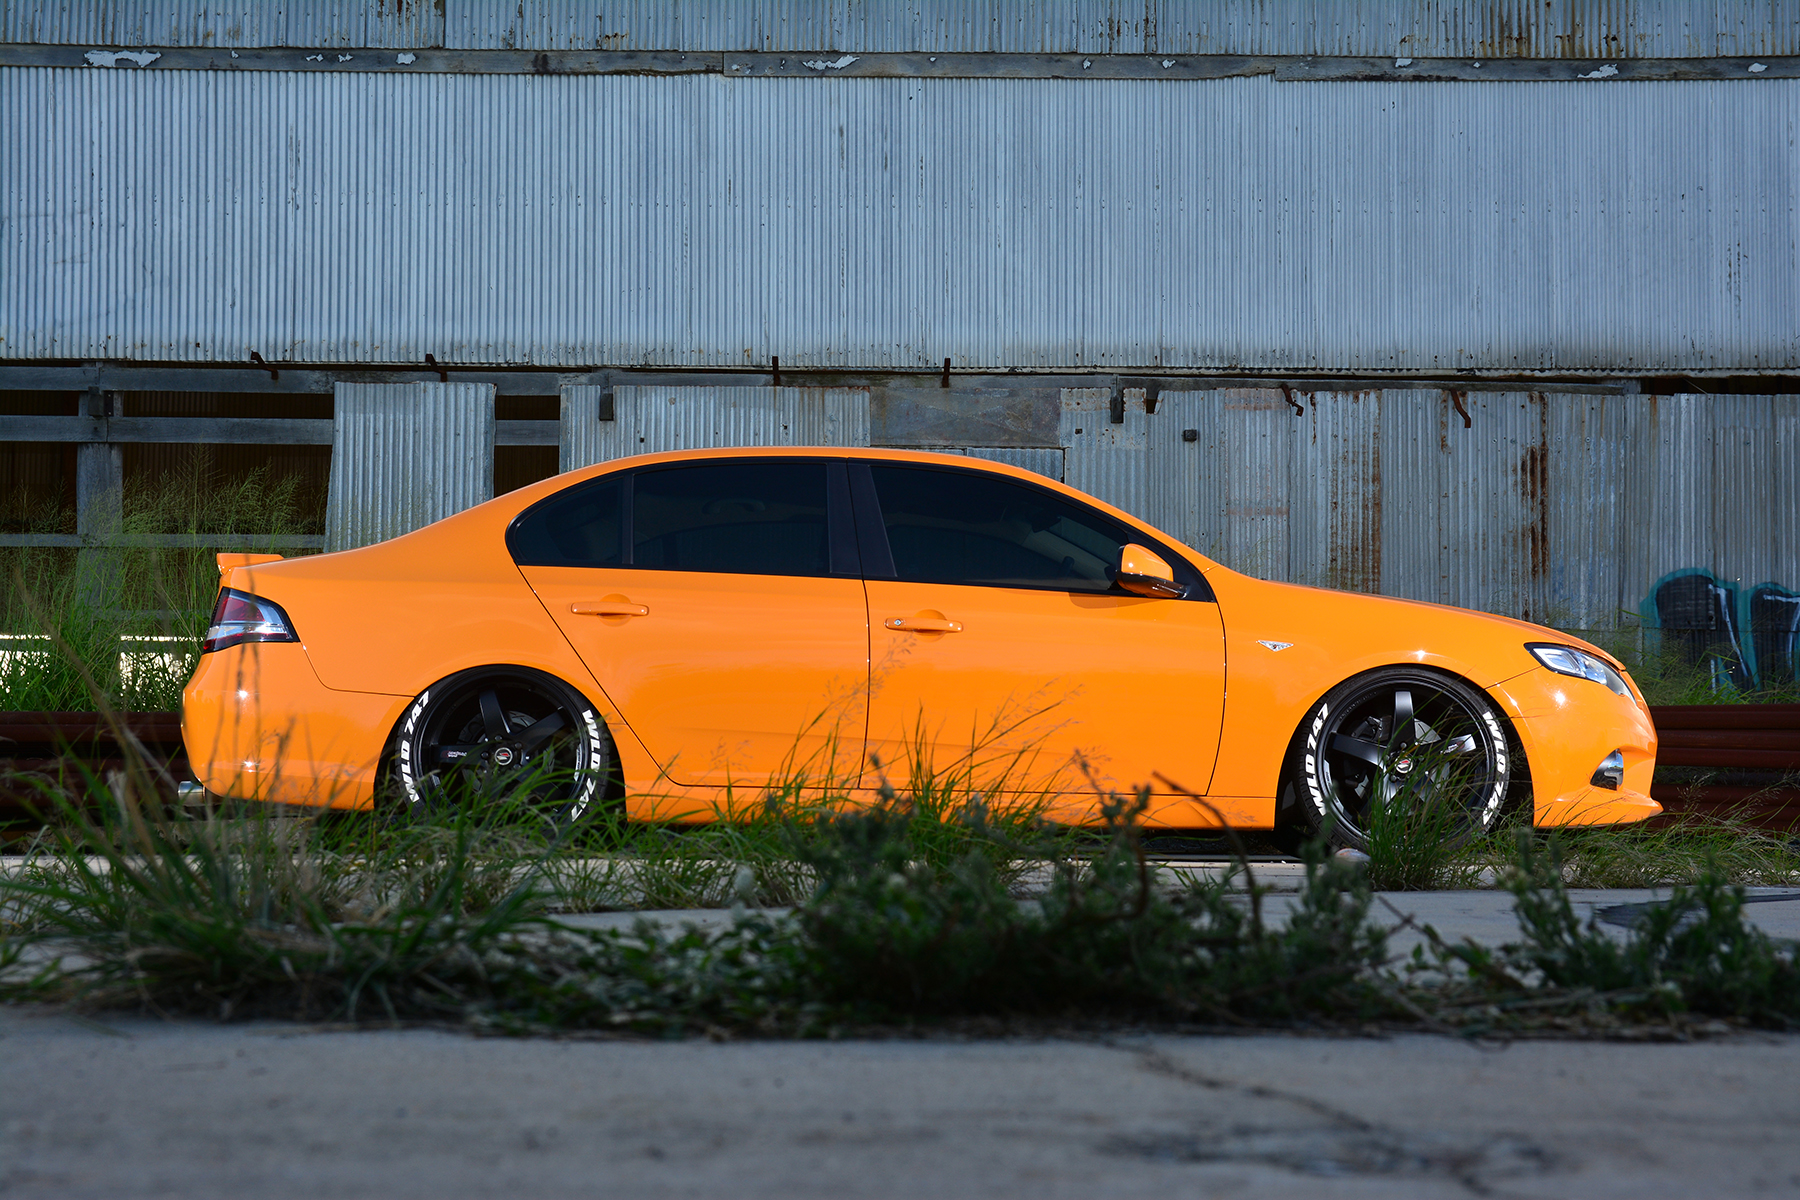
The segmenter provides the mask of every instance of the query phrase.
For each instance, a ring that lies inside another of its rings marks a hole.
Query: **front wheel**
[[[404,802],[414,812],[476,805],[522,805],[560,828],[572,825],[599,808],[614,759],[612,742],[596,709],[580,693],[552,676],[524,667],[490,667],[462,671],[421,692],[402,718],[393,750],[393,774]]]
[[[1484,693],[1451,676],[1418,669],[1387,667],[1339,684],[1308,713],[1291,773],[1301,788],[1310,824],[1337,846],[1368,850],[1372,826],[1386,816],[1457,839],[1492,829],[1500,816],[1512,774],[1512,759],[1499,713]]]

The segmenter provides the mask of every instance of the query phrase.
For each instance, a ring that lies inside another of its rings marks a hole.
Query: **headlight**
[[[1621,674],[1608,663],[1592,654],[1565,645],[1534,643],[1525,647],[1545,668],[1560,674],[1585,678],[1604,685],[1618,695],[1631,699],[1632,693]]]

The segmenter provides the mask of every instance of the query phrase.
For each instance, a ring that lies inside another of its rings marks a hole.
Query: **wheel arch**
[[[1510,698],[1491,687],[1483,686],[1465,673],[1437,663],[1402,661],[1366,666],[1327,685],[1304,703],[1285,747],[1276,783],[1276,822],[1278,826],[1302,822],[1304,810],[1295,783],[1295,764],[1304,741],[1309,718],[1326,696],[1344,686],[1386,670],[1402,669],[1443,676],[1456,681],[1487,698],[1494,708],[1518,769],[1509,781],[1507,796],[1501,811],[1503,817],[1530,800],[1530,772],[1529,755],[1512,712]]]
[[[607,698],[589,676],[585,687],[581,679],[570,679],[566,673],[540,666],[513,662],[493,662],[479,665],[459,667],[419,689],[399,709],[386,733],[374,783],[375,803],[392,798],[394,793],[393,771],[399,742],[409,717],[422,697],[460,677],[482,672],[509,673],[526,676],[539,676],[555,681],[581,697],[594,711],[612,745],[611,763],[599,799],[608,803],[622,800],[625,794],[622,742],[623,722],[617,719]]]

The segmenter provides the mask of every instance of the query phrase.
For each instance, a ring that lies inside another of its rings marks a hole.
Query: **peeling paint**
[[[317,61],[321,62],[324,61],[324,56],[321,52],[321,54],[309,56],[305,56],[305,61]]]
[[[114,68],[122,59],[133,63],[143,68],[162,56],[158,51],[103,51],[97,50],[86,52],[84,57],[90,66]]]
[[[402,65],[409,65],[415,62],[417,56],[413,53],[407,52],[397,55],[396,62]]]
[[[1758,62],[1750,65],[1748,69],[1749,73],[1756,74],[1762,73],[1767,69],[1766,64]]]
[[[1578,78],[1585,79],[1602,79],[1619,75],[1617,67],[1610,64],[1606,64],[1592,72],[1579,75]]]
[[[835,60],[805,60],[803,65],[815,71],[834,70],[841,69],[857,61],[859,56],[851,54],[846,54]]]
[[[1414,60],[1409,57],[1401,57],[1396,59],[1394,64],[1396,68],[1402,68],[1411,66]]]
[[[1166,69],[1174,65],[1174,59],[1163,59],[1161,62],[1161,66]]]
[[[337,56],[337,60],[339,63],[351,61],[354,56],[350,54],[341,54]]]

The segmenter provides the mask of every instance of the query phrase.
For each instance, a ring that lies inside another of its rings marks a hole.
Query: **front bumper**
[[[1540,826],[1620,824],[1641,821],[1661,813],[1662,807],[1649,796],[1657,746],[1656,732],[1644,707],[1591,681],[1536,668],[1489,690],[1507,711],[1522,742],[1529,765],[1533,792],[1533,822]],[[1623,782],[1617,790],[1595,786],[1590,780],[1604,758],[1617,749],[1625,761]]]
[[[309,806],[367,808],[373,804],[377,773],[387,737],[410,698],[378,694],[334,691],[322,686],[300,643],[250,643],[205,654],[183,694],[182,725],[184,742],[195,778],[209,793],[230,798]]]

